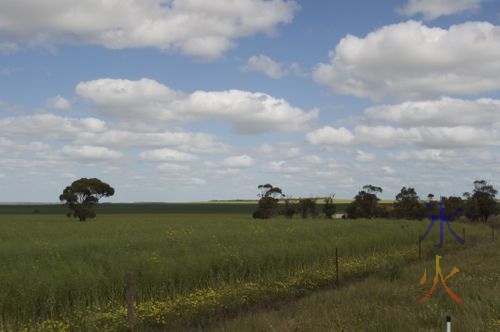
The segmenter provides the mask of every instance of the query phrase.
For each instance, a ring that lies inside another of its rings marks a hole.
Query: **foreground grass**
[[[314,289],[331,285],[335,277],[334,258],[336,247],[340,251],[341,281],[375,271],[385,264],[397,272],[398,266],[415,259],[417,235],[427,228],[428,222],[387,221],[303,220],[289,220],[281,219],[257,221],[246,215],[200,214],[142,215],[101,215],[95,220],[85,223],[71,221],[61,216],[0,216],[0,258],[3,265],[0,274],[0,330],[18,330],[26,326],[30,330],[118,330],[126,328],[124,277],[129,270],[137,274],[137,299],[138,323],[141,329],[194,327],[207,326],[219,318],[229,317],[246,308],[264,303],[273,303],[303,295]],[[467,231],[467,246],[482,242],[490,235],[486,227],[454,224],[458,233],[463,226]],[[444,251],[463,248],[446,232]],[[427,245],[438,242],[439,232],[436,228],[427,240]],[[424,255],[433,255],[432,250],[424,248]]]
[[[256,310],[239,315],[236,319],[222,323],[210,331],[214,332],[231,331],[391,331],[445,331],[445,315],[452,314],[452,330],[457,332],[484,331],[500,331],[500,241],[480,245],[471,249],[443,255],[440,264],[444,276],[448,275],[455,266],[459,272],[446,281],[448,287],[463,300],[460,304],[455,303],[445,290],[440,280],[434,292],[423,302],[418,305],[414,304],[427,293],[432,285],[435,272],[435,259],[431,257],[425,261],[411,264],[405,267],[395,275],[383,270],[362,281],[353,283],[339,289],[320,292],[274,310]],[[420,286],[419,282],[425,268],[427,272],[427,282]]]

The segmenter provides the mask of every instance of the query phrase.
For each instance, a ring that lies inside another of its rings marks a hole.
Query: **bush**
[[[285,205],[283,211],[283,215],[287,218],[293,218],[294,214],[297,212],[297,208],[296,204],[290,202],[290,199],[286,199],[285,201]]]
[[[303,199],[299,199],[299,202],[297,208],[298,211],[302,217],[302,218],[306,218],[310,215],[314,218],[318,216],[316,201],[315,199],[307,198]]]

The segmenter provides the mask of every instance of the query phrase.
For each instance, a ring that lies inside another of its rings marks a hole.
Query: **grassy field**
[[[124,277],[129,270],[137,274],[137,323],[141,330],[195,328],[210,326],[248,309],[295,299],[317,289],[331,286],[336,274],[334,260],[336,247],[340,251],[341,282],[389,268],[394,273],[417,258],[416,238],[426,230],[429,221],[418,222],[375,220],[310,220],[292,219],[254,220],[247,214],[221,213],[137,214],[102,214],[92,221],[81,223],[61,215],[0,215],[0,255],[2,266],[0,273],[0,330],[19,330],[25,327],[32,331],[55,330],[125,330],[126,324]],[[490,238],[489,227],[454,224],[459,235],[465,227],[467,243],[463,247],[446,231],[444,247],[438,253],[447,253],[473,246]],[[431,245],[438,242],[439,230],[436,226],[423,247],[425,257],[432,257],[438,250]]]

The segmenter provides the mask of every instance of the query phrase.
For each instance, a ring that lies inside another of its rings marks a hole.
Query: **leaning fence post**
[[[127,287],[126,291],[127,299],[127,309],[128,327],[128,331],[132,332],[133,331],[134,331],[135,320],[134,307],[134,301],[135,281],[135,277],[134,273],[128,271],[127,276]]]
[[[336,285],[338,285],[339,281],[339,272],[338,255],[338,249],[337,247],[335,252],[336,254],[336,261],[335,259],[336,263]]]

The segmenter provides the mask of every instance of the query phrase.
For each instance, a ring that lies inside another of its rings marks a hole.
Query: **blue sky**
[[[115,187],[117,193],[110,201],[193,201],[213,199],[256,198],[257,185],[268,182],[281,187],[288,196],[322,196],[335,193],[338,198],[352,198],[365,183],[383,187],[382,198],[393,198],[403,186],[413,186],[423,198],[430,192],[439,195],[459,195],[471,189],[473,180],[485,179],[499,186],[500,92],[500,3],[496,0],[449,0],[333,1],[237,0],[105,1],[89,0],[72,3],[60,0],[40,1],[17,0],[0,2],[0,187],[0,201],[55,201],[64,187],[80,177],[97,177]]]

